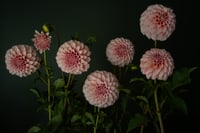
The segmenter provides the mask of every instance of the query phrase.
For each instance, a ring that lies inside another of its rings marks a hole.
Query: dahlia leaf
[[[127,133],[142,125],[145,125],[143,126],[147,125],[148,120],[147,119],[143,114],[138,113],[136,114],[135,115],[129,122],[128,126]]]
[[[148,99],[144,96],[136,96],[136,99],[138,99],[146,103],[147,104],[149,104]]]
[[[129,82],[132,83],[138,81],[140,81],[145,82],[144,78],[140,78],[134,77],[136,78],[131,78]]]
[[[64,105],[63,107],[64,103],[63,99],[59,99],[61,100],[55,105],[55,114],[62,114],[64,110],[65,106]]]
[[[31,88],[30,90],[34,95],[35,93],[35,95],[38,99],[40,96],[40,91],[39,90],[35,88]]]
[[[174,107],[172,108],[179,110],[185,114],[187,114],[187,106],[185,102],[182,98],[175,96],[174,95],[171,99],[172,104],[170,105]]]
[[[65,92],[63,91],[56,91],[55,95],[58,97],[64,97],[65,96]]]
[[[76,114],[72,116],[71,121],[73,123],[81,119],[81,116],[77,114]]]
[[[95,125],[95,121],[94,118],[92,114],[88,112],[85,112],[86,119],[87,117],[93,125],[94,123]]]
[[[59,125],[62,121],[62,115],[60,114],[56,115],[51,119],[53,120],[49,121],[49,125],[53,125],[54,126]]]
[[[182,68],[174,72],[172,79],[173,89],[174,89],[183,85],[188,84],[192,81],[191,80],[190,76],[191,72],[192,72],[196,69],[198,68],[196,67],[189,68],[183,67],[185,68]]]
[[[56,88],[56,89],[64,87],[65,83],[64,79],[62,78],[58,78],[60,79],[55,80],[54,85]]]
[[[120,88],[120,91],[127,93],[125,94],[130,94],[131,93],[130,89],[126,89]]]
[[[123,97],[122,97],[120,101],[121,107],[123,112],[126,112],[127,111],[126,107],[127,109],[128,98],[129,97],[125,96]]]
[[[41,130],[41,128],[37,126],[35,126],[31,127],[28,131],[28,133],[39,133]]]

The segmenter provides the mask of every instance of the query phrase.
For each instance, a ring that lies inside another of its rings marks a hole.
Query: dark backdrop
[[[199,16],[197,11],[196,4],[189,1],[176,0],[108,0],[103,1],[66,0],[47,1],[37,0],[32,1],[26,0],[11,1],[9,0],[2,0],[0,6],[0,63],[1,61],[0,70],[0,132],[7,133],[25,133],[29,127],[41,120],[45,119],[42,112],[36,113],[37,104],[35,98],[29,90],[33,83],[34,76],[30,76],[26,78],[20,78],[9,74],[5,67],[4,58],[6,50],[16,44],[23,43],[32,45],[31,37],[33,39],[34,29],[40,30],[43,23],[49,23],[54,24],[60,34],[61,42],[68,41],[71,35],[78,33],[81,39],[85,40],[90,36],[96,36],[97,41],[91,49],[92,51],[92,57],[96,58],[92,62],[92,67],[89,71],[96,69],[109,69],[110,64],[106,61],[105,54],[105,47],[111,39],[118,37],[124,37],[129,39],[134,43],[136,52],[134,60],[137,64],[141,55],[152,46],[152,42],[140,33],[139,26],[139,18],[141,13],[145,10],[148,5],[159,3],[169,7],[173,9],[177,20],[176,29],[167,41],[158,43],[159,47],[165,48],[170,51],[175,61],[176,68],[183,66],[199,66],[199,38],[198,34],[199,24],[197,20]],[[177,113],[170,117],[165,126],[169,132],[189,132],[199,130],[199,126],[196,120],[198,121],[200,117],[199,100],[199,69],[196,72],[192,74],[192,82],[188,87],[189,91],[185,97],[186,102],[188,106],[188,110],[189,114],[187,116]],[[51,52],[49,56],[49,63],[55,66],[55,53],[57,49],[55,46],[51,46]]]

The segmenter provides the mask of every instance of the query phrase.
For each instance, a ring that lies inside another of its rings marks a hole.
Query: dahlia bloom
[[[118,88],[119,84],[117,79],[115,75],[110,72],[97,70],[88,75],[88,76],[83,86],[83,93],[86,99],[91,105],[96,106],[101,108],[105,108],[109,106],[113,105],[118,98],[119,96],[119,92]]]
[[[69,40],[71,41],[66,42],[60,46],[57,52],[56,59],[56,61],[60,69],[64,72],[77,75],[77,74],[81,74],[83,72],[87,71],[89,67],[89,63],[91,59],[90,60],[90,55],[91,53],[88,47],[81,42],[79,41],[73,40]]]
[[[106,50],[106,54],[108,61],[110,61],[112,65],[116,65],[122,67],[132,62],[134,55],[134,46],[130,40],[123,38],[116,38],[112,40],[111,40],[109,44],[107,46]]]
[[[8,70],[12,75],[16,75],[20,77],[25,77],[32,74],[33,73],[39,68],[40,64],[40,58],[38,56],[36,51],[33,47],[26,45],[20,44],[22,45],[16,45],[9,49],[7,51],[5,55],[5,59],[6,67]]]
[[[174,14],[172,9],[166,7],[160,4],[154,4],[156,5],[151,5],[141,14],[140,21],[140,29],[142,33],[142,34],[147,36],[147,38],[155,40],[165,41],[172,33],[175,29],[176,20],[175,18],[175,14]]]
[[[44,52],[45,50],[49,50],[51,42],[51,35],[50,37],[49,32],[45,33],[44,33],[42,30],[40,34],[36,29],[35,32],[34,37],[36,37],[31,40],[34,42],[35,49],[36,47],[37,51],[38,49],[40,53]]]
[[[140,64],[141,72],[146,75],[146,78],[149,79],[156,80],[154,79],[163,80],[167,80],[168,76],[169,76],[173,73],[174,65],[173,59],[169,52],[168,52],[164,49],[153,48],[149,50],[144,53],[140,61]]]

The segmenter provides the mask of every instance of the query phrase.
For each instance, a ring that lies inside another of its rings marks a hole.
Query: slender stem
[[[50,122],[51,118],[51,112],[52,114],[51,107],[51,94],[50,81],[50,76],[49,71],[47,67],[47,62],[46,51],[44,51],[44,60],[45,70],[47,77],[47,81],[48,95],[48,117]]]
[[[150,108],[148,104],[147,106],[147,111],[149,114],[151,119],[153,120],[153,116]],[[157,123],[153,121],[153,125],[155,126],[156,130],[157,133],[161,132],[158,130],[160,130]]]
[[[157,94],[157,91],[158,87],[156,87],[154,91],[154,98],[156,109],[156,113],[159,121],[160,129],[161,133],[164,133],[164,126],[163,125],[161,112],[159,106]]]
[[[157,42],[158,41],[154,40],[154,48],[158,47],[157,46]]]
[[[98,126],[99,116],[100,108],[97,109],[97,114],[96,121],[94,127],[93,133],[96,133],[97,131]]]
[[[141,125],[140,129],[140,133],[143,133],[144,129],[144,125]]]
[[[36,73],[40,80],[46,85],[47,85],[47,83],[43,77],[41,76],[40,75],[38,71],[36,71]]]
[[[64,90],[65,94],[69,93],[68,92],[68,88],[72,82],[73,77],[70,73],[68,76],[67,84],[64,86]],[[67,102],[69,105],[69,99],[68,99],[66,94],[64,100],[64,105],[65,107]]]
[[[65,88],[66,90],[69,86],[71,82],[72,75],[70,73],[68,76],[67,85],[66,83]]]

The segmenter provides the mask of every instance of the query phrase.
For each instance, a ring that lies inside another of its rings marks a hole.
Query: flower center
[[[115,48],[115,53],[120,57],[122,57],[126,55],[127,54],[127,50],[126,46],[122,45],[119,45],[119,46]]]
[[[65,54],[66,60],[66,65],[69,67],[77,66],[79,64],[80,60],[80,56],[77,51],[70,51],[72,52],[68,52]]]
[[[97,84],[96,87],[96,93],[98,96],[102,96],[106,94],[107,90],[107,88],[105,84],[106,83],[100,83],[102,84]]]
[[[48,47],[49,43],[50,43],[48,39],[48,36],[44,35],[38,35],[36,39],[35,40],[35,44],[36,44],[38,48],[44,49]]]
[[[13,58],[12,62],[13,66],[17,69],[22,70],[25,68],[27,63],[26,62],[26,57],[24,56],[19,55],[17,56],[14,58]]]
[[[161,27],[161,28],[166,26],[168,22],[168,14],[167,13],[162,11],[163,12],[158,12],[156,16],[154,17],[155,23]]]
[[[155,68],[159,68],[163,63],[164,65],[164,62],[163,57],[159,54],[155,54],[153,57],[153,65]]]

